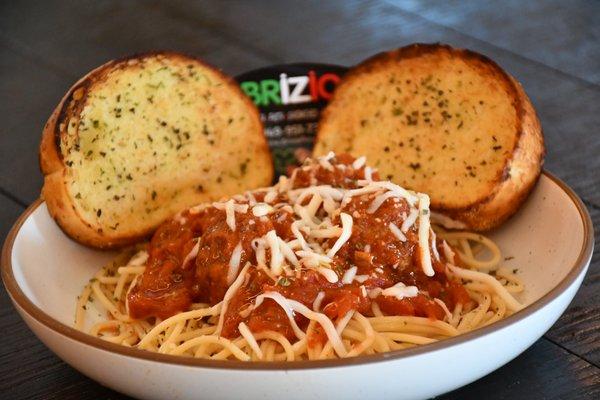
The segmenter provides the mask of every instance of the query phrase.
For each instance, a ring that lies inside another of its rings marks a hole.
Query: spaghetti
[[[126,251],[106,267],[102,268],[84,289],[77,303],[75,327],[108,341],[160,353],[204,358],[275,361],[313,360],[379,353],[431,343],[494,323],[522,308],[512,295],[524,289],[514,273],[501,266],[502,256],[496,243],[476,233],[448,231],[436,226],[430,229],[428,196],[407,191],[389,182],[377,181],[377,173],[365,166],[364,159],[332,155],[308,161],[274,186],[231,198],[227,202],[198,206],[176,216],[157,231],[150,243]],[[99,323],[90,321],[93,307],[101,313]]]

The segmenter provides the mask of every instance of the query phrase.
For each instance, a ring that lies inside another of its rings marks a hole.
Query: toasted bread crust
[[[464,222],[472,229],[483,231],[498,227],[515,213],[531,192],[540,176],[545,154],[544,141],[541,126],[531,102],[519,83],[513,79],[514,84],[521,99],[523,108],[519,139],[511,159],[507,163],[504,177],[488,198],[472,207],[467,207],[457,210],[440,208],[439,210],[451,218]]]
[[[66,177],[66,167],[61,150],[61,135],[65,128],[65,121],[80,112],[89,88],[106,77],[108,73],[117,69],[127,68],[129,62],[135,63],[146,58],[157,57],[178,58],[207,69],[216,75],[233,94],[237,98],[243,102],[246,115],[249,119],[258,143],[255,149],[256,153],[261,155],[261,171],[264,175],[262,186],[270,185],[274,172],[268,143],[264,134],[258,110],[252,102],[241,90],[236,82],[217,69],[196,58],[175,52],[148,52],[110,61],[86,74],[69,89],[49,118],[43,130],[39,151],[39,161],[41,170],[44,175],[44,185],[42,189],[42,198],[46,201],[49,212],[64,232],[73,239],[83,244],[100,249],[112,249],[135,243],[148,237],[156,228],[158,224],[149,225],[141,223],[137,226],[133,224],[126,233],[116,233],[101,229],[78,212],[75,202],[67,188]],[[207,193],[206,200],[210,200],[211,196]]]
[[[470,230],[487,230],[498,226],[515,213],[532,189],[540,174],[545,152],[541,126],[532,104],[519,83],[494,62],[487,57],[469,50],[457,49],[442,44],[415,44],[395,50],[378,54],[366,60],[350,70],[337,87],[329,104],[322,114],[319,124],[315,147],[317,154],[330,150],[339,151],[343,149],[335,148],[329,149],[322,145],[339,126],[335,125],[334,119],[339,117],[340,110],[336,108],[336,102],[340,100],[345,86],[353,84],[374,72],[386,68],[393,62],[435,54],[456,58],[472,63],[486,75],[495,80],[509,96],[516,112],[512,152],[506,157],[503,168],[498,170],[488,187],[485,194],[473,201],[458,205],[432,197],[431,208],[465,224]],[[411,187],[408,183],[408,187],[420,191],[420,187]],[[357,156],[361,150],[356,149]],[[376,160],[369,159],[370,164]]]
[[[88,246],[100,249],[111,249],[120,247],[135,243],[148,236],[152,233],[153,228],[143,230],[139,230],[128,236],[110,236],[98,232],[91,223],[87,222],[77,211],[73,204],[70,196],[66,189],[62,170],[45,176],[42,192],[42,197],[45,201],[49,212],[63,232],[78,242]]]

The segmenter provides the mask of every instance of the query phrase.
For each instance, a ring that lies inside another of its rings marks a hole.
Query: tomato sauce
[[[225,317],[222,336],[235,337],[239,335],[238,326],[243,320],[253,332],[274,330],[293,340],[295,336],[287,316],[281,307],[271,299],[267,299],[258,307],[251,309],[255,298],[262,293],[275,291],[312,309],[315,300],[322,291],[321,311],[334,321],[352,310],[372,316],[372,302],[376,303],[384,314],[428,317],[432,319],[444,319],[445,312],[434,299],[441,299],[451,311],[457,303],[467,304],[470,300],[468,294],[460,282],[450,280],[446,274],[442,248],[438,249],[442,260],[432,259],[435,276],[429,277],[424,274],[419,259],[417,229],[408,229],[405,242],[398,240],[389,229],[390,222],[400,227],[410,211],[407,201],[390,197],[373,213],[367,212],[372,200],[356,195],[341,210],[353,217],[352,235],[335,255],[331,268],[338,276],[338,281],[332,284],[320,273],[312,269],[302,269],[301,274],[273,280],[263,269],[251,268],[243,284],[230,301]],[[197,212],[189,210],[162,225],[153,236],[149,246],[149,257],[146,271],[128,296],[129,313],[133,318],[158,317],[163,319],[188,309],[193,302],[215,304],[222,301],[229,286],[227,278],[231,256],[235,247],[240,243],[242,248],[240,268],[248,262],[252,265],[258,264],[251,242],[273,229],[284,242],[295,239],[290,226],[296,219],[289,208],[281,207],[263,217],[254,217],[251,206],[246,213],[235,212],[235,230],[231,230],[226,221],[226,211],[208,206]],[[313,185],[329,185],[342,188],[357,188],[357,180],[365,178],[364,166],[355,170],[351,166],[354,159],[347,155],[340,155],[331,163],[344,164],[345,168],[329,169],[319,165],[299,168],[293,173],[293,188],[301,188]],[[396,298],[382,295],[372,298],[364,292],[377,288],[385,289],[399,282],[417,287],[420,293],[415,297]],[[341,279],[345,272],[355,266],[362,281],[343,284]],[[294,318],[303,330],[308,324],[308,320],[297,313]],[[187,262],[182,264],[194,247],[198,248],[197,255]],[[263,201],[266,192],[253,192],[257,202]],[[286,201],[280,193],[272,204]],[[317,326],[317,337],[324,335]],[[337,239],[328,239],[330,247]],[[372,179],[379,179],[375,172]],[[332,222],[339,224],[339,217]]]

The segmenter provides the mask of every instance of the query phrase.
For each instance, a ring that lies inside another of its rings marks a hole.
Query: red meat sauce
[[[239,313],[248,308],[259,294],[271,291],[278,292],[311,308],[319,292],[324,292],[321,311],[333,320],[343,317],[350,309],[371,316],[371,306],[374,301],[386,315],[418,316],[439,319],[444,318],[444,310],[433,299],[442,299],[451,311],[456,304],[470,302],[469,296],[461,283],[448,279],[443,262],[432,259],[435,275],[429,278],[423,273],[419,258],[416,224],[406,232],[407,241],[399,241],[389,229],[389,222],[400,226],[409,210],[405,200],[387,199],[375,213],[365,212],[373,198],[357,196],[341,210],[353,217],[353,228],[351,237],[335,255],[332,268],[338,275],[339,281],[331,284],[319,273],[310,269],[302,271],[299,278],[292,276],[274,282],[264,271],[252,267],[243,285],[231,299],[225,317],[222,335],[231,338],[239,335],[238,326],[243,320],[253,332],[273,329],[291,339],[295,337],[287,316],[281,307],[271,299],[267,299],[258,307],[243,317]],[[128,296],[129,313],[134,318],[158,317],[163,319],[188,309],[193,302],[216,304],[222,300],[228,288],[227,277],[231,255],[238,243],[242,244],[241,267],[248,262],[256,266],[256,259],[250,242],[273,230],[285,241],[295,239],[290,227],[295,220],[293,214],[281,209],[261,218],[253,217],[251,206],[246,213],[235,212],[236,228],[233,232],[227,224],[225,211],[208,207],[195,214],[185,211],[181,216],[163,224],[154,235],[148,247],[149,257],[146,270]],[[364,167],[355,170],[351,166],[354,159],[347,155],[340,155],[329,162],[348,166],[331,170],[316,164],[296,170],[293,179],[293,188],[307,187],[313,184],[328,184],[335,187],[356,188],[356,181],[364,178]],[[360,285],[368,289],[389,287],[399,282],[419,287],[420,292],[416,297],[399,299],[381,295],[373,299],[363,295]],[[346,269],[357,266],[357,275],[369,275],[365,283],[342,284],[341,279]],[[197,258],[181,265],[195,245],[195,239],[200,242]],[[306,328],[308,320],[299,314],[294,317],[301,328]],[[264,193],[253,193],[257,201],[263,201]],[[326,338],[317,326],[317,337]],[[272,203],[285,200],[280,197]],[[336,239],[329,239],[332,246]],[[374,172],[373,180],[379,177]]]

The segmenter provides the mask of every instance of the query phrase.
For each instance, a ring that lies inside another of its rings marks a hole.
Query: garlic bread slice
[[[417,44],[374,56],[353,68],[341,81],[320,119],[314,153],[319,156],[329,151],[348,152],[356,156],[367,156],[368,163],[378,169],[381,177],[411,189],[430,194],[432,209],[460,222],[469,229],[484,230],[496,227],[514,213],[530,191],[540,174],[544,153],[542,131],[532,104],[520,85],[494,62],[474,52],[436,44]]]
[[[111,248],[133,243],[149,235],[159,224],[179,211],[193,205],[250,189],[271,184],[273,176],[272,160],[256,107],[241,91],[234,81],[217,70],[196,59],[176,53],[152,53],[109,62],[89,73],[72,87],[58,106],[45,127],[40,148],[40,164],[45,177],[42,192],[50,213],[66,233],[77,241],[97,248]]]

